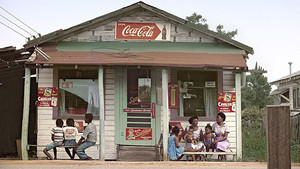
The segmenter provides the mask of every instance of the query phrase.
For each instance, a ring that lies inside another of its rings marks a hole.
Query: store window
[[[204,117],[215,117],[217,110],[217,72],[209,71],[177,71],[177,80],[179,88],[179,107],[177,112],[177,116],[182,117],[189,117],[193,116]]]
[[[83,116],[87,113],[90,113],[94,115],[99,115],[99,107],[98,84],[98,75],[96,70],[59,70],[59,116]]]
[[[128,69],[127,72],[127,107],[130,108],[151,108],[151,81],[150,70],[148,69]]]

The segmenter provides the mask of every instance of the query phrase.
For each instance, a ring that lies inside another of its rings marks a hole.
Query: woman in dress
[[[190,124],[185,130],[184,137],[188,132],[189,130],[191,125],[191,127],[195,128],[194,129],[193,134],[194,138],[197,142],[199,141],[203,141],[203,134],[202,130],[198,125],[198,117],[194,116],[195,117],[192,117],[188,120]]]
[[[216,118],[216,122],[213,124],[212,129],[216,135],[216,140],[214,141],[216,149],[219,152],[226,152],[228,149],[230,144],[228,139],[229,129],[228,125],[224,123],[226,119],[226,117],[224,113],[221,112],[217,114]],[[222,161],[224,159],[226,162],[226,155],[219,155],[219,157]]]

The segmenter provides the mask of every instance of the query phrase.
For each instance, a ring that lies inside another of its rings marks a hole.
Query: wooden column
[[[99,160],[105,161],[105,139],[104,122],[104,113],[105,115],[104,108],[105,104],[104,103],[104,72],[103,67],[99,67],[98,76],[98,82],[99,100],[99,141],[100,145],[99,154]]]
[[[236,73],[235,76],[235,80],[236,104],[236,154],[237,152],[236,158],[238,159],[242,159],[242,128],[241,111],[241,75],[240,73]]]
[[[30,99],[30,78],[31,72],[30,68],[25,68],[25,73],[24,90],[24,95],[23,112],[22,126],[21,141],[21,146],[22,156],[22,160],[28,160],[27,143],[28,145],[28,131],[29,117]]]
[[[293,87],[289,87],[289,100],[290,106],[290,110],[291,110],[295,109],[293,107],[293,101],[294,103],[293,99],[294,101],[293,93],[294,95],[293,91]]]
[[[169,125],[169,116],[168,99],[168,73],[167,69],[162,69],[162,96],[163,114],[163,157],[164,161],[167,161],[168,159],[168,147]]]
[[[266,112],[267,122],[266,128],[267,136],[267,140],[268,162],[268,169],[291,169],[290,142],[290,105],[286,104],[288,105],[277,105],[267,106]]]

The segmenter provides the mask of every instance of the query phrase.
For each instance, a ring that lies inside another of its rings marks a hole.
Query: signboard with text
[[[141,23],[121,22],[117,22],[116,25],[116,29],[115,38],[118,39],[124,39],[143,40],[153,40],[170,41],[170,35],[171,25],[167,23]]]
[[[126,128],[126,140],[152,140],[152,128]]]
[[[57,107],[58,105],[58,88],[56,87],[41,87],[39,88],[38,89],[38,107]]]
[[[235,92],[218,92],[218,112],[235,112],[236,106],[236,97]]]

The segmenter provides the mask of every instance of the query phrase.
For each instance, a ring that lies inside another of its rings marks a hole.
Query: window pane
[[[150,108],[151,106],[151,83],[150,70],[146,69],[128,69],[127,73],[127,104],[128,108]]]
[[[99,105],[98,88],[98,84],[97,80],[85,79],[60,79],[59,82],[59,100],[60,102],[59,111],[61,115],[83,115],[87,113],[91,113],[94,115],[98,115],[99,111]]]
[[[179,88],[179,104],[178,115],[182,117],[198,116],[207,117],[214,117],[217,112],[217,91],[216,87],[212,87],[208,88],[205,87],[205,81],[217,82],[217,72],[199,71],[177,71],[177,77]]]

